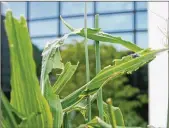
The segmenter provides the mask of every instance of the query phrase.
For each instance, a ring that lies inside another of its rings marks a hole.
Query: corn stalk
[[[85,2],[85,6],[84,21],[84,26],[85,30],[84,28],[85,40],[84,42],[85,46],[85,53],[86,67],[86,82],[87,84],[90,80],[90,73],[89,64],[88,49],[88,45],[87,41],[88,43],[87,34],[87,2]],[[88,121],[92,120],[91,119],[91,108],[90,95],[87,96],[88,108]]]

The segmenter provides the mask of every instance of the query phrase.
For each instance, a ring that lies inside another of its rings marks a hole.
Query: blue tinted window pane
[[[65,16],[70,15],[75,15],[84,14],[84,12],[85,2],[61,2],[61,15]],[[93,2],[87,2],[87,12],[88,14],[93,13]]]
[[[134,40],[134,34],[132,33],[113,33],[112,35],[116,37],[120,37],[124,40],[129,41],[133,43],[134,42],[133,38]]]
[[[133,29],[133,14],[131,13],[129,14],[124,14],[108,15],[100,16],[99,21],[99,25],[103,30],[104,31],[116,31],[129,30]]]
[[[41,50],[43,50],[45,46],[47,43],[48,42],[53,40],[57,38],[40,38],[38,39],[32,39],[32,43],[36,46]]]
[[[22,15],[25,17],[26,17],[26,2],[3,2],[2,7],[2,14],[5,15],[7,9],[12,9],[13,15],[17,18],[19,18],[21,14]]]
[[[121,11],[132,10],[133,8],[133,2],[97,2],[97,9],[96,7],[98,13],[99,12],[108,12]]]
[[[132,33],[113,33],[112,35],[116,37],[120,37],[124,40],[129,41],[133,43],[134,41],[133,42],[134,36],[134,34]],[[129,50],[123,46],[118,44],[117,44],[112,45],[116,47],[115,48],[119,51],[122,51]]]
[[[137,12],[136,15],[136,29],[147,29],[147,21],[148,23],[147,13],[145,12]]]
[[[146,2],[136,2],[136,8],[137,10],[142,9],[147,9],[147,7],[148,3]]]
[[[133,43],[133,38],[134,34],[132,32],[130,33],[114,33],[110,34],[113,35],[115,37],[120,37],[124,40],[129,41]],[[119,44],[115,44],[109,43],[101,42],[102,45],[108,45],[113,46],[117,49],[116,50],[120,51],[124,51],[129,50],[123,46]]]
[[[53,34],[51,35],[56,34],[57,36],[58,32],[58,20],[50,20],[48,21],[39,21],[31,22],[29,23],[30,29],[30,35],[33,36],[50,35]]]
[[[137,32],[136,35],[136,41],[137,45],[141,47],[142,48],[147,48],[148,46],[148,36],[146,32]]]
[[[84,18],[82,17],[78,17],[80,18],[66,18],[65,21],[69,23],[69,24],[75,28],[83,28],[84,26]],[[61,24],[61,33],[63,34],[71,32],[70,31],[62,22]],[[93,27],[93,24],[94,20],[93,22],[93,18],[94,17],[88,16],[87,21],[87,27]]]
[[[30,2],[30,16],[31,20],[33,18],[40,18],[47,17],[58,16],[58,2]]]

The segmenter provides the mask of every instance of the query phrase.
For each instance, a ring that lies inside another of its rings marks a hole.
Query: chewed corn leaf
[[[139,57],[142,55],[143,55],[151,51],[151,49],[149,48],[142,50],[139,52],[126,56],[125,56],[120,59],[115,59],[113,60],[113,64],[117,66],[118,65],[122,64],[131,60],[132,59]]]
[[[42,53],[42,61],[41,76],[41,80],[40,82],[42,94],[46,93],[45,92],[45,85],[47,81],[49,78],[48,74],[53,70],[51,69],[57,69],[55,68],[62,69],[63,71],[64,67],[64,64],[63,64],[59,49],[63,44],[64,46],[64,41],[71,35],[75,34],[79,32],[79,30],[77,30],[68,34],[66,34],[62,37],[54,40],[55,41],[48,42],[48,43],[45,47]]]
[[[92,28],[87,28],[87,38],[98,41],[106,42],[115,43],[122,45],[127,48],[135,52],[137,52],[141,50],[143,50],[143,49],[134,44],[129,41],[124,40],[120,37],[116,37],[111,35],[112,34],[104,33],[103,30],[102,32],[100,28],[96,28],[90,29]],[[60,16],[60,17],[62,21],[68,29],[69,29],[73,32],[77,30],[77,29],[74,28],[70,25]],[[77,34],[81,36],[85,37],[84,28],[81,28],[79,32],[75,34]]]
[[[69,62],[68,61],[65,65],[65,67],[63,71],[60,75],[57,80],[54,84],[52,88],[53,88],[53,92],[56,92],[54,93],[59,94],[64,88],[66,84],[71,78],[75,72],[79,63],[78,61],[77,65],[73,65]]]
[[[135,58],[131,57],[131,55],[127,56],[125,60],[124,58],[120,60],[119,59],[117,63],[111,66],[111,65],[101,70],[93,79],[83,86],[74,92],[63,99],[62,102],[63,109],[69,109],[77,104],[82,100],[87,97],[87,95],[96,93],[98,91],[100,87],[104,86],[108,81],[116,78],[126,73],[130,74],[134,71],[135,71],[141,67],[154,59],[158,53],[168,50],[169,49],[162,49],[154,50],[147,49],[140,51],[136,54],[139,54],[139,56]]]
[[[41,86],[42,94],[44,94],[44,91],[46,90],[44,90],[46,82],[47,82],[47,78],[48,80],[49,78],[48,74],[52,71],[52,69],[56,68],[60,69],[64,69],[64,63],[63,65],[62,60],[60,54],[59,47],[63,45],[63,42],[64,38],[62,39],[58,40],[60,39],[58,39],[52,42],[47,44],[47,45],[42,53],[42,61],[41,76]]]

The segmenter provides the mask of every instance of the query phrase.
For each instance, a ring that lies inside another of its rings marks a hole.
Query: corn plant
[[[56,39],[48,43],[45,47],[42,53],[42,58],[41,79],[39,84],[37,77],[36,78],[35,64],[33,60],[32,46],[25,18],[21,16],[19,20],[14,18],[10,10],[6,12],[5,24],[10,50],[11,74],[11,98],[9,103],[1,89],[2,109],[0,118],[1,126],[3,128],[18,128],[22,127],[27,128],[69,128],[69,113],[73,111],[79,111],[84,116],[85,124],[81,124],[78,128],[125,128],[125,126],[122,113],[118,107],[113,106],[113,100],[109,99],[105,102],[101,100],[103,115],[96,116],[95,118],[90,120],[88,116],[93,113],[88,112],[89,104],[91,104],[97,99],[101,89],[108,81],[116,78],[124,74],[130,74],[151,61],[156,57],[158,53],[168,50],[168,48],[158,49],[154,50],[150,48],[143,49],[136,45],[119,37],[115,37],[112,35],[105,33],[96,25],[96,28],[80,28],[76,29],[71,26],[61,17],[62,22],[70,29],[70,33],[66,34],[62,37]],[[66,87],[68,88],[67,82],[71,79],[78,66],[79,62],[75,65],[72,65],[71,62],[63,63],[60,53],[60,47],[64,45],[64,41],[70,36],[75,34],[84,37],[86,42],[88,38],[96,42],[96,53],[99,57],[99,41],[106,43],[109,42],[109,43],[122,45],[134,52],[134,54],[128,55],[120,59],[116,59],[108,66],[102,69],[98,68],[96,76],[92,79],[87,81],[87,83],[67,96],[61,99],[59,95],[62,90]],[[49,74],[54,69],[60,69],[62,73],[56,74],[57,79],[52,86],[49,76]],[[97,109],[100,109],[99,104]]]

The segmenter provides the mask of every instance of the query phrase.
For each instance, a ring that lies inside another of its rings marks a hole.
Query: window
[[[130,42],[134,43],[134,39],[133,41],[134,37],[134,34],[131,32],[127,33],[112,33],[113,36],[120,37],[124,40],[130,41]]]
[[[94,17],[95,13],[100,14],[99,19],[99,27],[105,32],[111,33],[116,36],[121,36],[122,38],[132,42],[133,43],[136,43],[140,46],[146,47],[147,39],[147,2],[135,2],[136,8],[135,13],[133,12],[134,8],[134,2],[87,2],[87,11],[88,15],[87,24],[88,27],[94,27]],[[72,27],[77,28],[84,28],[84,12],[85,2],[59,2],[44,2],[30,2],[30,6],[29,10],[30,14],[29,28],[32,39],[39,43],[36,43],[41,49],[44,44],[39,44],[44,39],[48,39],[49,37],[54,38],[59,35],[63,35],[71,31],[60,21],[59,15],[62,15],[65,21],[69,23]],[[77,36],[70,36],[64,43],[69,43],[77,37],[78,42],[79,41],[83,40],[83,37]],[[118,49],[125,50],[125,49],[118,45]],[[136,22],[134,22],[134,15],[136,18]],[[141,38],[144,38],[142,42],[140,42]],[[93,41],[89,40],[89,43],[93,43]],[[136,32],[133,30],[136,29]],[[136,41],[134,42],[134,38]],[[38,19],[38,21],[35,20]]]
[[[136,2],[136,9],[139,10],[143,9],[147,9],[147,2]]]
[[[133,28],[133,14],[131,13],[129,14],[123,14],[107,15],[103,15],[103,16],[101,15],[99,19],[99,25],[103,30],[104,31],[119,31],[128,30],[132,30]]]
[[[47,43],[48,42],[53,40],[57,38],[56,37],[54,38],[44,38],[32,39],[32,43],[36,46],[41,50],[43,50],[44,46],[45,47]]]
[[[17,18],[21,17],[19,16],[22,15],[26,18],[26,2],[3,2],[2,7],[2,14],[5,15],[7,9],[11,9],[13,13],[13,15]]]
[[[30,13],[30,19],[45,18],[50,17],[54,17],[58,16],[58,2],[30,2],[30,11],[29,9]]]
[[[58,30],[57,32],[58,28],[58,20],[49,20],[47,21],[40,21],[30,22],[30,32],[31,38],[33,35],[33,37],[37,36],[41,36],[54,35],[58,35]]]
[[[145,12],[137,12],[136,15],[136,29],[147,29],[147,24],[148,20],[147,17],[147,13]]]
[[[85,6],[85,2],[61,2],[61,15],[65,16],[72,15],[81,15],[79,14],[83,15],[84,13]],[[87,10],[88,14],[94,13],[93,12],[93,2],[87,2]]]
[[[134,40],[134,34],[131,32],[127,33],[112,33],[113,36],[120,37],[124,40],[131,41],[129,42],[134,43],[133,38]],[[113,46],[117,48],[117,50],[121,51],[128,50],[128,49],[119,44],[113,44]]]
[[[146,32],[137,32],[136,35],[136,41],[137,45],[141,47],[142,48],[147,48],[148,46],[148,36]]]
[[[84,28],[84,17],[81,17],[77,18],[65,18],[64,20],[72,26],[72,27],[77,28]],[[70,32],[70,31],[62,22],[61,24],[61,34],[64,34]],[[86,18],[88,19],[87,22],[87,27],[93,27],[93,22],[94,24],[93,17],[89,16]]]
[[[133,10],[133,6],[132,2],[97,2],[97,8],[96,8],[98,13],[107,12],[124,11],[129,11]]]

